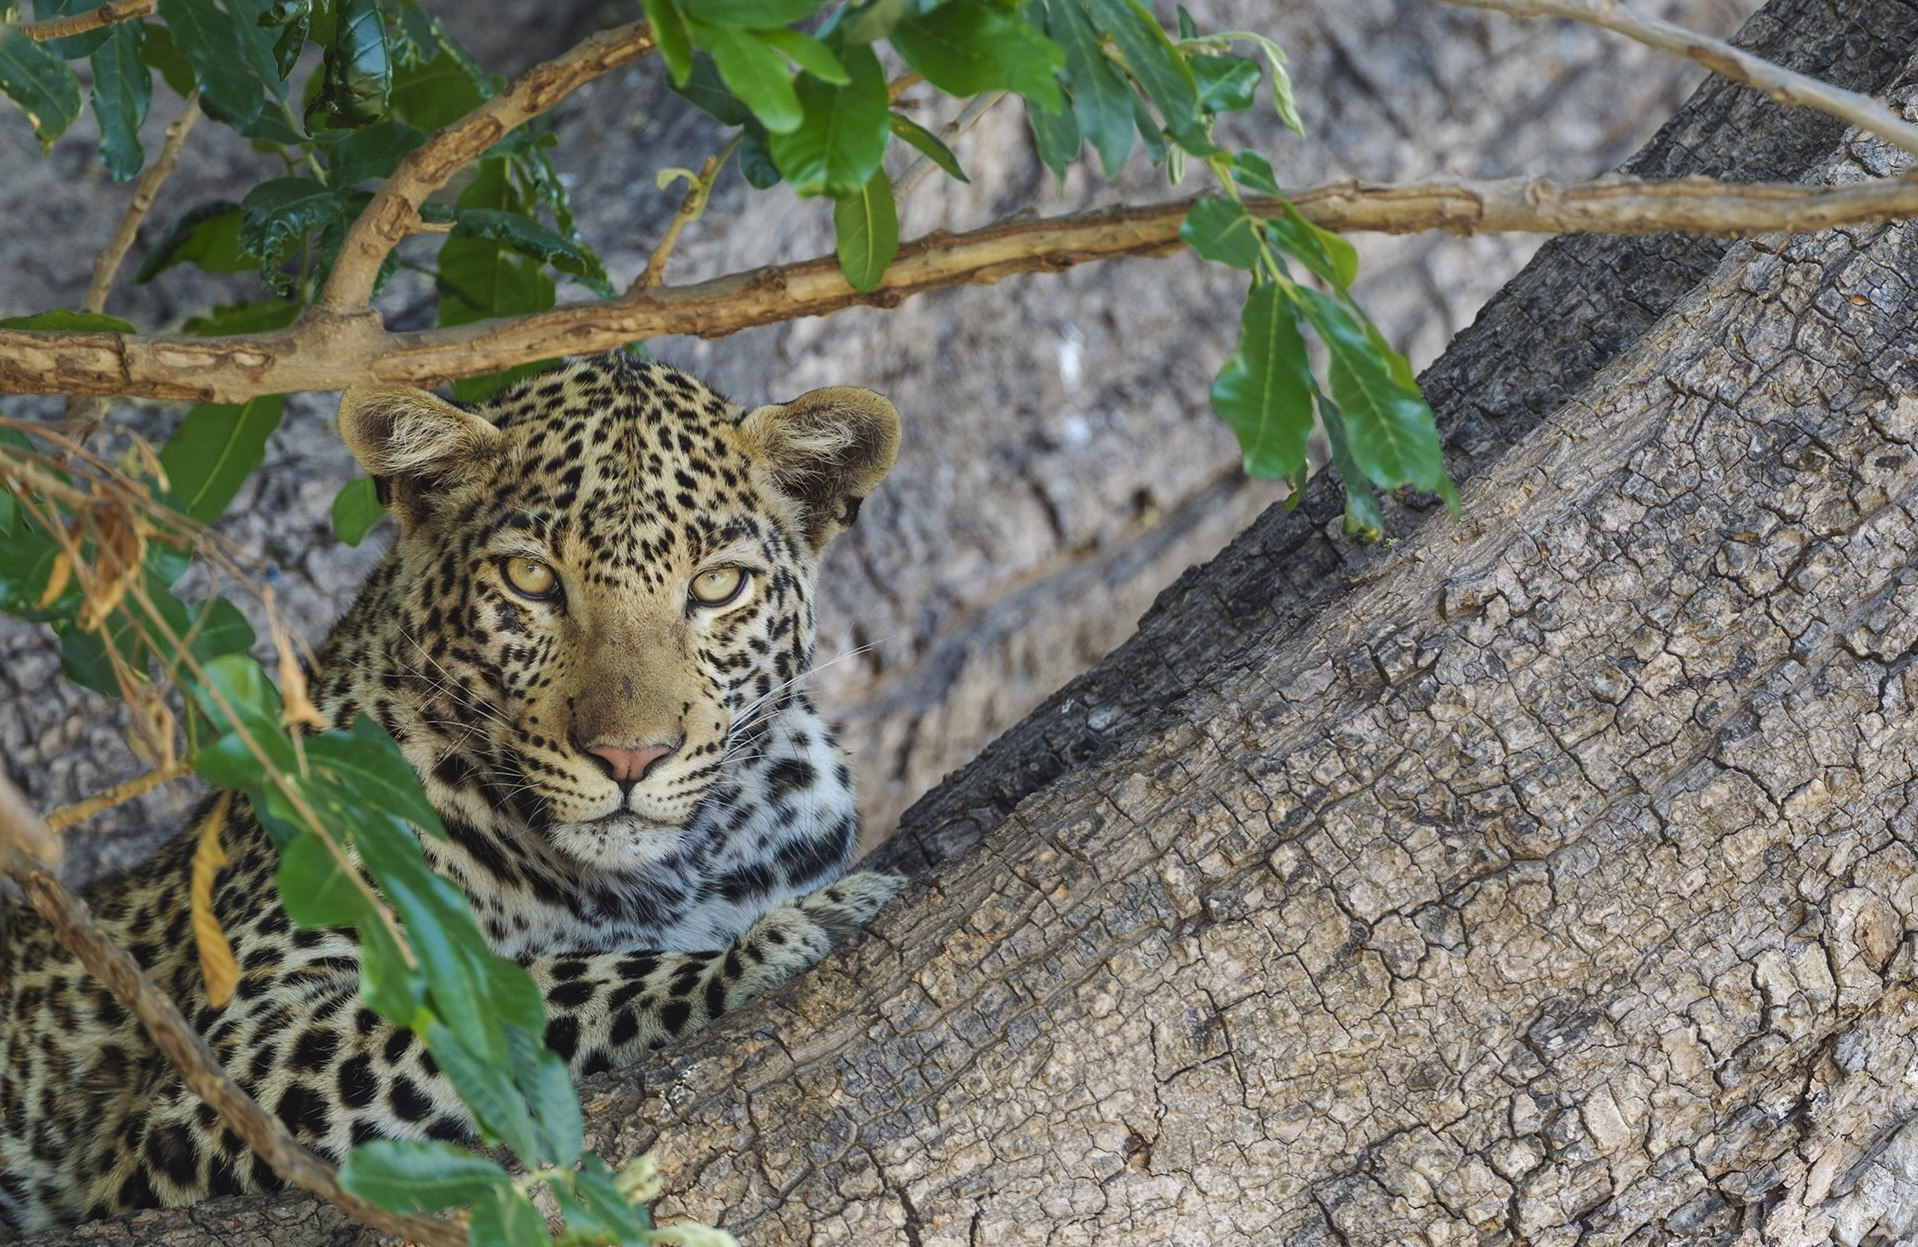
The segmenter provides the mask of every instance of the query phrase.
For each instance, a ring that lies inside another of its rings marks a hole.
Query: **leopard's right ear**
[[[403,531],[410,530],[425,514],[426,500],[457,481],[480,462],[493,457],[504,437],[493,424],[428,392],[407,387],[355,386],[343,392],[338,418],[339,434],[356,460],[375,480],[381,501],[394,515]]]

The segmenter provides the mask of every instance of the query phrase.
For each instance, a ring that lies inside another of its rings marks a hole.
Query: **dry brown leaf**
[[[94,575],[86,600],[76,618],[77,625],[86,630],[96,630],[118,606],[140,572],[147,539],[146,527],[139,518],[116,506],[103,506],[93,513],[93,527],[95,536]]]
[[[44,609],[52,605],[65,590],[72,576],[72,562],[67,552],[63,550],[57,554],[49,575],[49,579],[45,590],[36,604],[38,608]]]
[[[234,954],[213,910],[213,890],[218,872],[228,861],[221,842],[221,834],[231,799],[231,792],[221,792],[200,829],[199,839],[192,866],[190,887],[191,921],[210,1004],[216,1009],[222,1007],[232,996],[237,980],[238,969]]]
[[[274,590],[270,584],[262,587],[262,600],[265,607],[270,634],[275,646],[283,707],[282,719],[288,726],[300,726],[323,732],[327,726],[326,718],[309,699],[305,670],[296,658],[293,645],[278,614]]]

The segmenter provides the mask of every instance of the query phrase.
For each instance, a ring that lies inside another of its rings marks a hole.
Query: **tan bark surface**
[[[1296,516],[1270,514],[1213,565],[1180,581],[1133,639],[911,812],[887,857],[922,876],[868,937],[794,989],[700,1038],[660,1069],[587,1087],[598,1146],[617,1158],[657,1141],[680,1207],[728,1225],[748,1244],[1893,1242],[1918,1231],[1918,838],[1914,828],[1918,394],[1910,273],[1918,270],[1918,229],[1899,225],[1772,245],[1580,240],[1552,246],[1427,375],[1465,488],[1464,522],[1401,513],[1396,547],[1357,553],[1324,537],[1336,508],[1323,480]],[[291,1198],[148,1215],[86,1231],[82,1242],[345,1243],[355,1231]],[[1800,162],[1832,134],[1750,115],[1735,94],[1701,100],[1643,160]],[[1787,0],[1773,27],[1864,48],[1823,3]],[[1884,151],[1852,144],[1808,170],[1838,180]],[[1843,6],[1882,42],[1900,6]]]

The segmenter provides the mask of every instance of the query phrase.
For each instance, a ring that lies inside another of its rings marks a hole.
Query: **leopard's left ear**
[[[855,521],[861,502],[894,465],[900,438],[900,421],[895,407],[881,395],[865,389],[836,387],[811,391],[790,402],[760,407],[747,414],[738,426],[779,491],[800,504],[805,534],[816,551]]]

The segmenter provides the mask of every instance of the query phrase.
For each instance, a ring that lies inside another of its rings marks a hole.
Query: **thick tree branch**
[[[1452,5],[1502,13],[1521,18],[1552,16],[1592,25],[1691,60],[1735,82],[1760,90],[1780,104],[1817,109],[1845,121],[1918,156],[1918,127],[1908,123],[1868,95],[1848,90],[1788,69],[1723,41],[1663,20],[1635,13],[1613,0],[1588,3],[1583,0],[1439,0]]]
[[[61,38],[144,17],[155,10],[155,0],[112,0],[95,9],[76,14],[19,24],[14,29],[29,39],[43,41]]]
[[[90,394],[233,402],[261,394],[334,389],[357,382],[435,384],[549,356],[597,351],[663,333],[718,337],[751,327],[862,306],[894,306],[913,295],[956,285],[990,283],[1025,271],[1058,271],[1095,260],[1174,253],[1189,200],[1050,218],[1009,220],[959,235],[934,233],[906,245],[875,290],[854,292],[831,257],[732,274],[693,285],[637,289],[613,299],[461,326],[408,333],[384,333],[370,317],[311,320],[271,333],[208,338],[0,330],[0,392]],[[1444,181],[1395,187],[1343,182],[1302,192],[1293,200],[1310,220],[1333,230],[1640,234],[1673,231],[1722,236],[1811,231],[1918,216],[1918,185],[1895,178],[1830,188],[1782,183],[1734,184],[1707,179],[1660,181],[1607,178],[1565,188],[1546,180]]]
[[[421,228],[419,206],[455,174],[514,129],[546,111],[587,82],[648,55],[656,45],[645,23],[634,23],[592,35],[561,56],[525,71],[503,92],[464,117],[442,129],[406,157],[349,230],[330,278],[311,311],[336,316],[364,313],[384,259],[401,239]]]
[[[325,1199],[367,1225],[434,1247],[463,1247],[467,1237],[458,1227],[432,1218],[394,1214],[358,1199],[337,1185],[334,1168],[299,1144],[283,1126],[225,1074],[213,1052],[182,1016],[170,998],[93,922],[88,906],[61,886],[47,863],[57,855],[58,840],[36,816],[12,782],[0,772],[0,872],[16,881],[33,907],[52,925],[56,939],[85,965],[139,1021],[190,1090],[216,1112],[233,1131],[284,1180]]]

